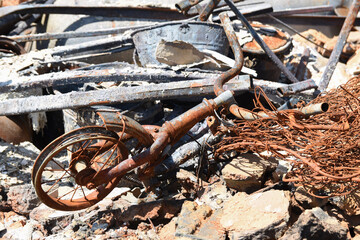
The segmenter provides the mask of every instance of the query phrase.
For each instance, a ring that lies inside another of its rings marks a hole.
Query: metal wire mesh
[[[315,99],[309,104],[327,102],[330,106],[328,111],[317,115],[306,116],[298,110],[292,110],[276,111],[261,89],[255,89],[255,101],[256,107],[252,112],[263,111],[269,116],[252,121],[242,120],[235,120],[235,126],[222,127],[218,130],[226,134],[225,138],[215,146],[215,157],[219,157],[225,153],[233,151],[243,152],[252,151],[264,156],[264,151],[268,151],[280,158],[292,162],[292,170],[284,176],[283,181],[292,182],[303,185],[309,193],[318,197],[327,197],[352,193],[360,188],[360,106],[360,78],[356,77],[349,80],[346,84]],[[260,102],[261,94],[267,101],[273,110],[265,109]]]

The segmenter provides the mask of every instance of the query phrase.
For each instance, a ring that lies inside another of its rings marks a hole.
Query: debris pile
[[[251,121],[239,121],[232,127],[223,127],[222,131],[226,132],[230,131],[232,136],[226,137],[216,146],[216,155],[220,155],[226,152],[237,151],[244,152],[251,151],[260,154],[269,150],[275,155],[292,163],[292,169],[282,181],[302,183],[310,193],[320,198],[332,196],[345,195],[358,191],[358,171],[357,167],[358,151],[358,141],[356,132],[359,126],[359,78],[355,76],[346,84],[323,95],[318,97],[308,105],[310,111],[318,107],[323,108],[329,108],[324,112],[310,117],[297,109],[278,111],[272,106],[274,111],[266,110],[259,100],[260,95],[256,98],[258,107],[268,116]],[[252,112],[256,116],[259,112]]]
[[[201,0],[135,1],[131,3],[103,0],[81,0],[72,2],[61,0],[4,1],[0,2],[0,147],[0,238],[5,239],[313,239],[360,239],[359,204],[359,105],[360,91],[359,50],[360,36],[356,22],[360,1],[334,1],[328,5],[303,6],[300,2],[259,1]]]

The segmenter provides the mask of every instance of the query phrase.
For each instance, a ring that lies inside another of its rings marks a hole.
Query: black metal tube
[[[201,12],[200,17],[199,15],[199,20],[202,21],[207,21],[208,18],[214,9],[215,8],[216,8],[220,1],[221,0],[211,0],[203,9]]]
[[[279,95],[282,96],[288,96],[307,90],[317,88],[317,86],[314,80],[313,79],[309,79],[304,81],[292,84],[286,85],[288,86],[279,87],[277,90]]]
[[[349,33],[353,26],[357,16],[357,14],[359,10],[360,4],[360,0],[354,0],[350,8],[347,16],[340,32],[338,39],[329,59],[329,61],[323,73],[319,86],[320,91],[325,91],[328,86],[329,83],[337,64],[339,60],[339,58],[348,37]]]
[[[175,8],[180,12],[186,14],[189,9],[193,6],[196,5],[202,1],[204,0],[183,0],[175,4]]]
[[[310,51],[309,48],[306,48],[303,53],[303,56],[301,58],[299,63],[297,67],[296,73],[295,75],[298,80],[301,81],[305,78],[304,77],[306,70],[306,66],[307,66],[310,55]]]
[[[239,11],[231,0],[224,0],[235,14],[239,20],[241,20],[244,25],[249,31],[255,40],[265,52],[269,57],[284,74],[289,80],[293,83],[299,82],[295,77],[283,64],[280,60],[271,50],[256,32],[240,11]]]

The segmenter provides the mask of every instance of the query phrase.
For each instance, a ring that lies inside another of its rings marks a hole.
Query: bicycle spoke
[[[110,151],[113,149],[116,149],[117,145],[118,144],[114,144],[112,147],[105,152],[100,155],[97,159],[100,159]],[[94,161],[96,157],[95,155],[90,161],[90,163],[91,165]]]
[[[67,172],[70,176],[74,177],[74,175],[73,175],[67,170],[53,159],[50,160],[52,161],[56,164],[62,169],[63,169],[63,171]]]
[[[74,191],[70,199],[70,201],[72,201],[74,196],[76,192],[79,187],[78,185],[74,190]]]
[[[66,173],[64,173],[53,185],[49,188],[51,189],[47,189],[49,190],[45,193],[49,193],[52,188],[59,182]]]
[[[82,186],[80,186],[84,197],[85,199],[85,200],[89,201],[87,198],[87,197],[84,191]]]
[[[70,176],[66,176],[68,177],[63,177],[51,180],[46,180],[41,182],[41,184],[45,184],[53,182],[58,180],[65,179],[73,178]]]
[[[59,200],[72,192],[76,191],[78,187],[68,192],[57,198]]]

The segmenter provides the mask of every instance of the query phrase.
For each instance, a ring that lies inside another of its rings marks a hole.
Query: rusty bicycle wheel
[[[32,177],[33,183],[37,194],[41,201],[50,207],[58,210],[71,211],[87,208],[95,204],[107,196],[118,183],[122,176],[113,179],[109,182],[101,185],[89,188],[87,184],[89,180],[101,170],[113,167],[128,157],[131,151],[119,138],[118,134],[103,127],[97,126],[91,126],[74,130],[57,138],[51,143],[41,152],[36,160],[33,168]],[[129,131],[134,131],[134,129],[129,129]]]

